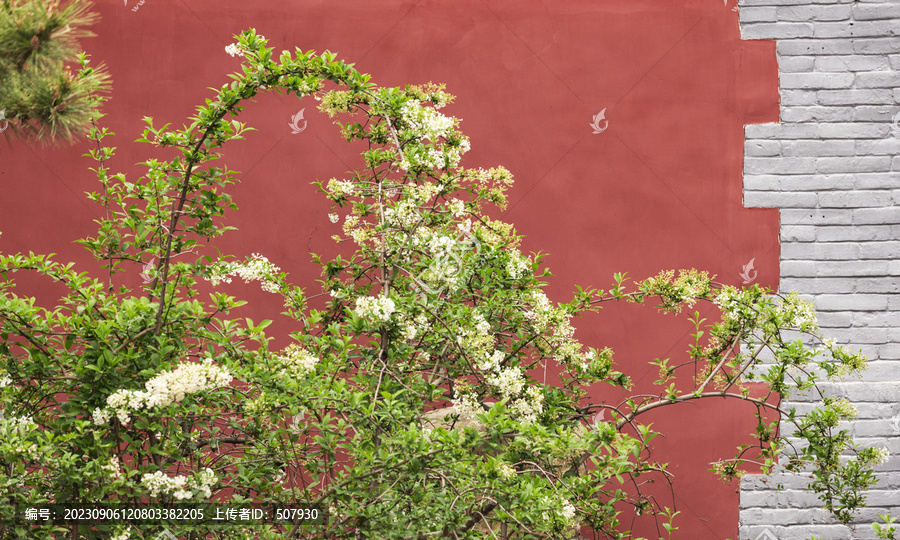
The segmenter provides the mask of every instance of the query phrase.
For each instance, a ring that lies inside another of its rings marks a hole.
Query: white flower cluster
[[[282,351],[282,355],[277,356],[277,358],[286,371],[291,375],[297,378],[304,376],[314,371],[318,362],[318,358],[303,348],[295,344],[291,344]]]
[[[109,540],[129,540],[131,537],[131,533],[129,529],[123,529],[111,536]]]
[[[275,277],[280,268],[271,263],[267,258],[259,254],[254,253],[246,264],[234,263],[221,263],[211,266],[208,280],[215,286],[223,282],[230,283],[233,276],[238,276],[246,283],[257,280],[261,282],[261,288],[268,292],[279,293],[279,286]]]
[[[483,318],[485,317],[476,311],[472,314],[472,319],[474,323],[474,328],[466,329],[462,334],[457,336],[457,343],[470,357],[475,359],[489,357],[492,353],[494,342],[493,336],[490,332],[491,328],[489,323]]]
[[[105,471],[114,477],[120,477],[122,474],[119,459],[118,457],[114,457],[106,464],[101,466],[101,470]]]
[[[570,321],[570,317],[563,308],[554,308],[544,293],[538,290],[533,290],[530,300],[533,308],[525,312],[525,316],[535,327],[539,332],[551,334],[546,337],[548,351],[552,351],[553,355],[560,361],[569,363],[578,361],[583,363],[584,357],[581,353],[582,345],[573,339],[574,329]]]
[[[345,180],[338,181],[337,179],[333,178],[327,183],[326,189],[332,196],[339,197],[348,197],[356,194],[356,186],[353,182]]]
[[[363,297],[357,298],[355,312],[357,316],[370,322],[376,324],[386,323],[391,320],[391,316],[395,311],[395,304],[393,300],[387,297],[380,296],[376,297]]]
[[[528,275],[531,270],[531,260],[527,257],[523,257],[518,250],[512,250],[509,256],[509,259],[506,265],[507,274],[514,279],[520,279]]]
[[[537,421],[537,416],[543,412],[543,402],[544,396],[539,386],[534,385],[527,388],[524,396],[520,396],[512,405],[511,408],[518,416],[521,423],[533,423]]]
[[[165,406],[181,400],[187,395],[228,385],[233,379],[227,369],[212,364],[212,358],[206,358],[203,363],[184,363],[175,370],[159,374],[145,383],[146,391],[120,390],[107,397],[107,405],[104,409],[96,408],[93,413],[93,422],[97,425],[105,424],[114,414],[124,424],[129,424],[133,411],[158,406]]]
[[[454,118],[445,116],[434,109],[429,107],[423,107],[418,100],[409,100],[403,106],[400,111],[403,121],[410,125],[422,138],[434,141],[449,136],[454,126],[455,122]]]
[[[447,205],[448,210],[452,213],[455,218],[460,218],[466,213],[465,204],[462,200],[453,198]]]
[[[483,412],[483,409],[475,394],[471,392],[461,394],[455,390],[452,402],[455,410],[463,420],[475,420],[475,414],[478,413]]]
[[[11,378],[7,376],[2,377],[4,378],[0,378],[0,388],[4,388],[12,384],[12,382],[13,382]]]
[[[560,515],[568,522],[570,523],[574,522],[574,519],[576,515],[576,508],[567,500],[563,500],[561,507]]]
[[[405,200],[400,202],[393,207],[384,208],[384,219],[386,224],[390,226],[407,229],[411,228],[420,221],[421,215],[413,201]]]
[[[499,476],[506,479],[510,479],[516,475],[515,469],[511,466],[507,464],[502,462],[498,462],[497,468],[497,472]]]
[[[225,47],[225,51],[232,57],[236,56],[244,56],[244,52],[241,46],[237,43],[233,43]]]
[[[208,498],[212,495],[211,488],[218,481],[213,470],[206,467],[199,475],[199,480],[183,476],[170,477],[161,471],[144,475],[141,481],[150,491],[151,495],[155,497],[161,493],[174,496],[178,500],[192,499],[196,494],[197,499],[202,495]]]
[[[329,214],[328,215],[329,221],[332,223],[336,223],[339,221],[339,217],[337,214],[331,213]]]

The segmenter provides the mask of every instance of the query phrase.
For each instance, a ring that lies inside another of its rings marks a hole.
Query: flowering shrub
[[[706,398],[744,400],[757,406],[759,445],[713,467],[728,479],[752,465],[772,466],[786,439],[767,421],[767,412],[781,413],[803,443],[789,453],[788,469],[809,471],[825,506],[845,522],[862,503],[860,492],[873,483],[872,465],[884,456],[876,449],[861,449],[851,461],[841,455],[858,450],[840,424],[855,414],[849,403],[829,399],[806,415],[782,409],[777,399],[796,389],[815,390],[817,381],[863,368],[865,360],[819,337],[811,307],[794,296],[776,296],[756,286],[743,290],[718,285],[702,271],[663,272],[628,289],[621,274],[610,291],[579,290],[568,303],[552,303],[542,291],[548,273],[537,256],[523,255],[513,227],[485,215],[487,205],[503,206],[512,178],[506,168],[468,169],[459,165],[470,144],[455,119],[437,112],[453,100],[438,84],[381,89],[330,53],[283,52],[276,62],[264,39],[249,30],[226,50],[243,58],[242,70],[181,130],[157,129],[149,119],[143,140],[181,154],[168,162],[147,161],[148,173],[133,182],[105,166],[113,150],[99,146],[107,131],[94,128],[101,191],[90,196],[109,210],[96,236],[82,241],[113,275],[136,263],[146,265],[143,289],[118,288],[37,254],[0,256],[0,351],[4,441],[0,447],[0,534],[5,538],[41,538],[97,534],[119,538],[151,538],[165,527],[188,538],[569,538],[588,531],[596,538],[632,538],[620,519],[622,507],[659,517],[662,530],[672,531],[675,514],[641,491],[637,476],[664,472],[648,455],[654,433],[639,417],[653,409]],[[247,129],[234,118],[257,92],[275,89],[320,99],[320,110],[349,121],[339,124],[345,139],[367,142],[363,166],[351,178],[318,183],[344,233],[335,240],[352,244],[353,255],[320,262],[328,301],[322,310],[307,307],[307,295],[261,254],[240,263],[186,256],[201,241],[211,241],[227,231],[221,216],[234,205],[227,191],[234,173],[211,165],[218,148]],[[658,393],[636,395],[617,406],[585,403],[585,386],[596,383],[630,390],[630,378],[614,369],[612,350],[587,347],[576,339],[572,318],[610,301],[649,303],[674,314],[699,302],[715,302],[722,310],[721,321],[709,325],[694,315],[697,332],[686,362],[653,361],[660,373]],[[253,530],[208,530],[201,524],[166,523],[25,524],[18,509],[47,502],[150,502],[158,505],[203,500],[317,505],[329,514],[318,523],[256,524]],[[260,283],[265,290],[281,295],[295,325],[294,344],[277,353],[269,352],[265,325],[228,319],[241,302],[219,291],[201,303],[196,290],[201,279],[216,285],[235,276]],[[58,307],[48,310],[13,292],[13,275],[30,270],[66,285],[69,293]],[[775,396],[751,396],[745,381],[765,381]],[[559,375],[559,385],[540,383],[536,375],[549,367]],[[822,346],[811,348],[789,329]]]

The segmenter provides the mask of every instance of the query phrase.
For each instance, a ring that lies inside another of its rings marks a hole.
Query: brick
[[[749,23],[741,25],[742,37],[745,39],[778,39],[809,38],[814,37],[814,29],[812,24],[808,23]]]
[[[900,54],[896,55],[892,55],[889,57],[891,66],[891,69],[898,70],[900,70]]]
[[[818,38],[829,38],[870,37],[879,38],[882,36],[890,36],[896,23],[892,21],[882,21],[857,21],[823,22],[814,25],[814,36]]]
[[[868,242],[860,244],[860,259],[900,259],[900,241],[886,241],[884,242]]]
[[[854,287],[852,281],[845,278],[815,278],[789,277],[781,281],[779,287],[779,291],[793,291],[802,294],[850,294],[854,292]],[[821,313],[819,319],[820,325],[834,327],[839,325],[834,324],[826,325],[822,322],[822,316],[835,315],[846,317],[846,323],[842,326],[850,326],[850,316],[846,313]]]
[[[741,7],[739,11],[739,19],[742,24],[754,22],[772,22],[776,21],[776,7],[772,6],[749,6],[745,7]]]
[[[850,225],[853,221],[853,212],[862,211],[866,210],[846,210],[824,209],[786,209],[781,211],[781,219],[782,227],[789,225]],[[872,209],[875,210],[883,210],[881,209]]]
[[[817,138],[817,129],[815,125],[809,124],[778,124],[769,123],[765,124],[751,124],[745,126],[745,139],[812,139]]]
[[[886,155],[891,156],[900,155],[900,139],[892,137],[887,137],[873,141],[856,140],[856,155]],[[900,178],[894,181],[893,186],[900,186]]]
[[[889,265],[887,261],[868,261],[864,263],[857,261],[820,261],[816,262],[808,261],[801,262],[811,264],[814,268],[813,276],[824,277],[841,277],[846,278],[859,277],[889,276]]]
[[[777,156],[781,154],[781,148],[782,144],[780,141],[760,139],[762,140],[750,140],[746,141],[744,146],[745,156],[765,157],[772,156]]]
[[[778,63],[779,71],[783,73],[804,72],[812,72],[815,66],[815,57],[809,56],[780,56],[778,59]],[[890,64],[885,57],[886,63]]]
[[[895,38],[875,38],[873,39],[857,39],[852,41],[852,48],[854,53],[859,54],[878,54],[895,53],[900,52],[900,41]]]
[[[870,72],[862,72],[856,74],[855,86],[858,88],[893,88],[900,85],[900,73],[893,71],[872,71]]]
[[[870,139],[879,139],[887,137],[890,131],[890,126],[883,123],[858,123],[823,123],[819,125],[817,130],[819,137],[824,138]]]
[[[774,158],[764,157],[746,157],[744,161],[744,170],[745,174],[764,174],[768,173],[791,174],[813,173],[816,168],[816,159],[808,157],[804,158],[794,157],[786,158],[778,157]]]
[[[804,106],[810,106],[818,104],[818,97],[816,93],[816,89],[796,89],[782,88],[779,90],[781,107]]]
[[[887,172],[891,170],[891,156],[863,156],[854,158],[844,157],[827,157],[819,158],[816,163],[816,172],[824,174],[837,173],[868,172]],[[865,204],[861,206],[869,206],[874,204]]]
[[[882,278],[876,278],[861,280],[855,280],[854,287],[855,292],[864,293],[880,293],[891,294],[900,292],[900,278],[896,277],[886,277]],[[900,318],[900,315],[894,314],[894,319]]]
[[[852,326],[852,313],[826,312],[817,314],[817,319],[821,328],[839,328]],[[840,285],[846,286],[849,280],[838,278],[820,278],[814,281],[820,282],[833,283],[836,287]]]
[[[782,243],[789,242],[812,242],[816,240],[816,231],[817,227],[811,226],[794,226],[785,230],[781,235],[781,239]]]
[[[789,123],[812,122],[847,122],[856,120],[855,116],[857,107],[835,107],[813,106],[792,106],[782,108],[781,115],[782,122]]]
[[[854,45],[853,40],[847,39],[793,39],[795,40],[777,41],[776,48],[778,54],[788,56],[829,55],[854,54]]]
[[[852,117],[853,121],[872,122],[891,122],[898,109],[892,105],[877,105],[871,106],[863,105],[852,108]]]
[[[853,176],[853,186],[858,189],[875,189],[896,187],[900,181],[900,177],[895,173],[861,173]]]
[[[883,207],[891,204],[891,196],[890,192],[882,190],[880,191],[857,191],[820,193],[818,196],[818,206],[821,208],[850,208],[873,207]],[[839,159],[837,158],[828,158],[831,159]]]
[[[782,261],[780,268],[781,277],[816,277],[817,275],[815,262],[810,261]]]
[[[855,75],[851,73],[828,72],[826,73],[783,73],[780,77],[780,84],[782,88],[823,89],[848,88],[853,84]]]
[[[821,244],[815,243],[803,243],[792,242],[782,244],[781,249],[781,256],[782,260],[845,260],[857,259],[859,257],[860,245],[854,242]]]
[[[833,328],[829,329],[828,336],[841,344],[883,344],[889,341],[887,328],[870,327],[868,328],[847,328],[843,329]],[[817,302],[817,306],[821,303],[822,302]],[[838,295],[842,297],[848,295]]]
[[[816,296],[815,302],[817,310],[824,311],[866,311],[883,310],[887,309],[887,297],[884,295],[868,294],[851,294],[847,295],[820,295]]]
[[[892,207],[890,208],[869,208],[852,210],[852,222],[855,224],[865,225],[866,224],[900,224],[900,207]]]
[[[823,6],[800,5],[796,6],[783,6],[777,8],[777,20],[782,21],[807,22],[808,21],[830,21],[845,20],[849,19],[852,11],[851,6],[847,5]]]
[[[815,58],[814,65],[815,71],[828,72],[834,71],[841,72],[874,71],[889,69],[890,63],[886,55],[844,55],[840,56],[819,56]]]
[[[872,20],[895,19],[900,19],[900,4],[895,3],[884,3],[869,6],[857,4],[852,6],[852,15],[855,20]]]
[[[817,92],[817,102],[821,105],[855,105],[853,104],[868,105],[893,104],[894,100],[893,92],[886,89],[853,89],[849,90],[821,90]]]
[[[819,242],[863,241],[878,240],[888,240],[892,238],[890,226],[868,225],[863,226],[841,226],[815,227],[816,234],[815,239]]]
[[[891,326],[896,328],[897,322],[897,313],[866,313],[852,313],[852,324],[855,326]],[[900,286],[900,280],[896,276],[891,278],[870,278],[862,279],[859,281],[871,282],[875,282],[884,280],[888,280],[896,286]],[[898,405],[898,413],[900,413],[900,402]]]
[[[758,191],[752,191],[744,193],[743,204],[745,208],[807,208],[815,204],[816,198],[815,193],[795,193],[775,191],[774,192]]]

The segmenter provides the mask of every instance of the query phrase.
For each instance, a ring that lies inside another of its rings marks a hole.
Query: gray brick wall
[[[900,516],[900,0],[739,0],[742,38],[776,40],[780,79],[781,122],[745,127],[744,202],[746,207],[781,208],[781,291],[795,290],[816,303],[823,332],[868,354],[872,365],[862,378],[831,385],[827,391],[851,399],[861,413],[850,429],[861,443],[889,448],[890,461],[879,468],[879,483],[869,494],[869,506],[851,527],[835,524],[813,496],[803,490],[809,479],[783,474],[745,476],[741,484],[740,539],[808,540],[812,534],[821,539],[875,539],[870,525],[880,512]],[[795,406],[804,407],[803,396],[793,396]]]

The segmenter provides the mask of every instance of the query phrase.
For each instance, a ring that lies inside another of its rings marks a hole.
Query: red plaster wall
[[[617,270],[639,279],[663,270],[696,267],[718,275],[721,282],[740,285],[740,267],[754,258],[760,284],[775,288],[778,278],[778,211],[742,208],[743,124],[778,120],[778,97],[774,43],[741,41],[733,0],[639,0],[293,0],[116,0],[99,4],[102,19],[85,45],[96,62],[106,62],[114,78],[114,90],[104,123],[118,134],[107,142],[119,148],[111,169],[136,175],[153,148],[131,142],[140,135],[144,115],[179,125],[240,63],[223,52],[235,33],[253,26],[277,49],[332,50],[383,86],[442,81],[459,99],[444,112],[464,119],[460,127],[472,138],[467,166],[506,165],[518,178],[503,218],[516,224],[528,250],[550,252],[547,262],[556,275],[548,291],[552,299],[565,300],[575,284],[608,288]],[[234,196],[240,208],[230,221],[240,229],[225,238],[222,251],[243,255],[261,252],[303,284],[318,277],[309,252],[329,254],[337,227],[327,221],[328,204],[309,183],[354,169],[360,161],[312,101],[266,94],[243,117],[258,131],[227,149],[224,164],[245,174]],[[101,210],[82,196],[95,186],[85,143],[55,148],[32,148],[0,136],[0,251],[54,252],[96,269],[73,240],[91,233]],[[720,402],[662,410],[651,419],[667,436],[655,444],[658,460],[673,464],[675,504],[682,514],[675,538],[688,540],[737,537],[738,485],[722,485],[706,470],[717,457],[726,457],[753,432],[752,410]],[[620,366],[634,375],[639,388],[649,387],[656,375],[647,360],[684,355],[692,328],[682,319],[667,318],[638,306],[613,306],[577,322],[577,336],[592,345],[614,347]],[[251,287],[231,286],[251,302],[244,314],[257,320],[278,310],[278,303]],[[287,122],[303,107],[308,129],[293,136]],[[595,135],[588,123],[604,108],[608,129]],[[618,397],[599,387],[591,390],[594,401],[613,401]],[[141,283],[136,271],[122,279],[135,286]],[[654,531],[639,522],[637,530],[650,537]],[[672,506],[671,496],[660,490],[662,503]],[[715,317],[709,306],[700,307],[702,315]],[[291,329],[278,321],[275,332]]]

